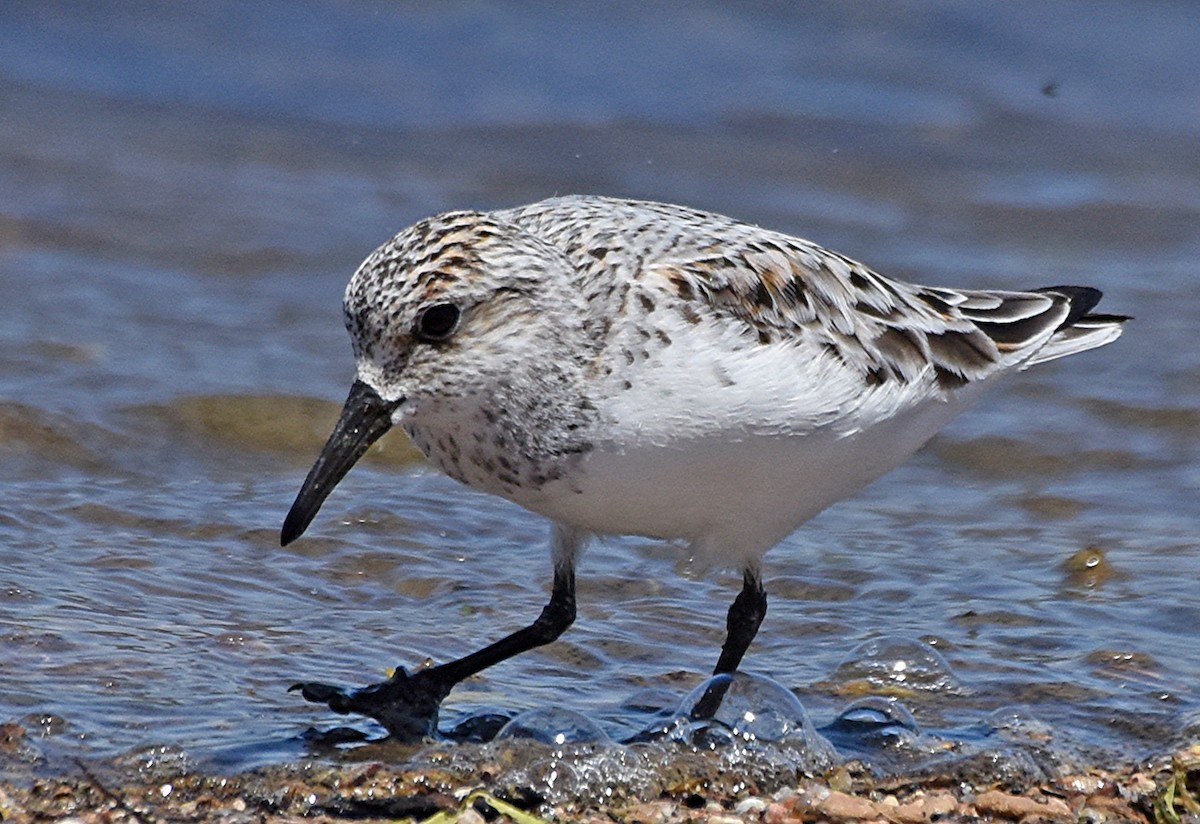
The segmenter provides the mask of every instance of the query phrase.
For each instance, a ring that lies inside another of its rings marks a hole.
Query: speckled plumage
[[[1108,342],[1121,332],[1116,318],[1060,330],[1079,292],[971,291],[915,286],[882,277],[861,264],[805,241],[685,207],[590,197],[565,197],[492,213],[452,212],[421,221],[381,247],[360,267],[347,289],[345,306],[360,377],[387,401],[403,401],[393,415],[436,466],[462,482],[504,496],[580,532],[636,533],[689,541],[701,560],[738,565],[750,564],[809,517],[892,468],[919,447],[994,378],[1027,365]],[[463,310],[456,331],[444,344],[421,344],[410,332],[421,309],[447,301]]]
[[[728,613],[728,635],[714,673],[736,670],[767,609],[759,568],[764,553],[812,516],[898,465],[1000,377],[1026,366],[1110,343],[1120,335],[1123,317],[1087,314],[1101,294],[1087,287],[1054,287],[1024,292],[930,288],[895,281],[810,242],[684,207],[592,197],[564,197],[491,213],[451,212],[420,221],[377,249],[354,274],[345,294],[345,313],[356,356],[357,379],[335,430],[284,521],[284,544],[301,535],[329,492],[369,445],[393,425],[401,425],[436,467],[472,487],[505,497],[553,520],[554,585],[550,601],[534,624],[459,660],[349,693],[322,683],[297,684],[307,699],[377,718],[399,737],[420,736],[435,728],[438,704],[456,683],[494,663],[555,639],[575,619],[574,574],[577,552],[589,533],[627,533],[682,540],[700,563],[741,567],[745,586]],[[712,717],[725,692],[719,684],[706,690],[692,717]]]

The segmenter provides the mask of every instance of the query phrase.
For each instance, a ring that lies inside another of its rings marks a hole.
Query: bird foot
[[[294,684],[288,691],[298,691],[307,701],[326,705],[335,712],[342,714],[357,714],[372,718],[384,726],[392,737],[403,742],[412,742],[435,734],[440,704],[453,686],[437,675],[435,670],[422,670],[410,676],[403,668],[397,668],[394,675],[386,681],[348,692],[338,687],[322,683],[310,682]]]

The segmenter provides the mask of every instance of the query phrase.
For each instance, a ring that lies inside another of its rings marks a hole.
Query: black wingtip
[[[1067,299],[1069,306],[1068,314],[1058,326],[1059,330],[1072,326],[1089,313],[1100,301],[1103,295],[1102,291],[1093,287],[1075,286],[1054,286],[1039,288],[1033,291],[1044,293],[1050,293],[1060,295]]]
[[[1135,319],[1135,316],[1126,315],[1104,314],[1089,314],[1078,320],[1082,321],[1085,320],[1097,324],[1121,324]]]

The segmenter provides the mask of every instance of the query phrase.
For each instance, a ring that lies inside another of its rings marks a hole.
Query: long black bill
[[[391,415],[397,404],[384,401],[375,390],[362,381],[355,381],[333,431],[314,465],[308,474],[282,526],[280,543],[285,546],[300,536],[306,530],[330,492],[371,445],[392,426]]]

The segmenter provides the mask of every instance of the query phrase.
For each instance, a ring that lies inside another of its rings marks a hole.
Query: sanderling
[[[698,561],[740,568],[744,585],[728,612],[726,637],[714,673],[735,672],[767,611],[759,564],[765,552],[811,517],[900,464],[997,379],[1031,365],[1107,344],[1120,336],[1124,316],[1089,314],[1102,294],[1088,287],[1060,286],[1021,291],[937,289],[887,279],[852,259],[803,240],[686,207],[594,197],[562,197],[504,211],[442,213],[402,231],[370,255],[351,278],[343,303],[358,373],[338,422],[298,495],[281,529],[283,545],[302,534],[331,490],[376,439],[398,424],[437,468],[469,486],[504,497],[552,520],[553,589],[549,602],[532,625],[461,659],[350,692],[319,683],[296,684],[307,699],[378,719],[394,736],[412,738],[435,730],[438,706],[456,683],[490,665],[557,638],[575,620],[575,560],[590,534],[633,534],[685,541]]]

